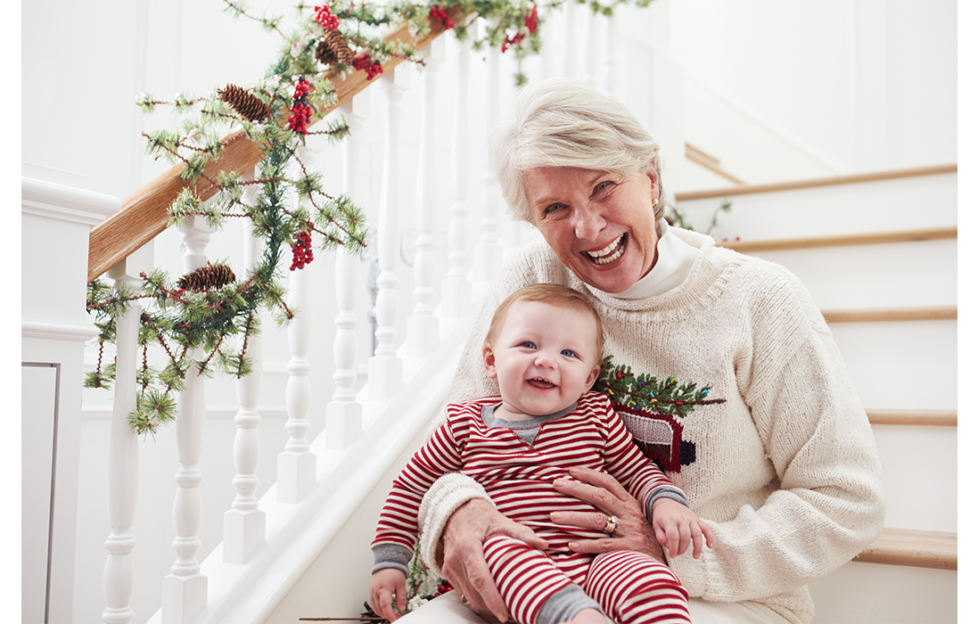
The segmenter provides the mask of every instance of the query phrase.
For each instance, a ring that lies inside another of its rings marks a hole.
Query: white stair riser
[[[752,241],[776,238],[807,237],[951,226],[957,223],[956,173],[877,182],[843,185],[787,191],[731,196],[732,210],[719,216],[718,225],[713,233],[717,238],[741,236]],[[707,228],[714,211],[723,199],[716,198],[682,202],[681,206],[699,230]]]
[[[957,428],[901,425],[874,425],[873,429],[883,469],[883,483],[887,507],[885,527],[901,528],[947,532],[957,532]]]
[[[864,407],[880,409],[956,409],[957,383],[956,355],[957,345],[957,321],[917,321],[850,323],[834,323],[830,326]]]
[[[848,309],[952,305],[957,304],[957,239],[916,242],[760,252],[750,254],[779,264],[787,268],[803,282],[820,309]]]
[[[957,571],[952,571],[852,562],[829,575],[808,584],[817,609],[813,624],[859,623],[864,624],[940,624],[957,622]]]

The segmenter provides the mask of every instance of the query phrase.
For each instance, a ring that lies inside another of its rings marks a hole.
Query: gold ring
[[[469,600],[463,595],[461,593],[459,594],[461,602],[463,605],[467,605],[469,604]]]
[[[602,530],[604,532],[610,536],[614,536],[619,524],[618,518],[613,515],[607,516],[605,525]]]

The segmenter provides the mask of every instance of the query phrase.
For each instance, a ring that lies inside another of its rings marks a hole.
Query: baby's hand
[[[704,537],[707,546],[713,548],[713,536],[708,524],[700,518],[686,506],[674,500],[667,498],[659,498],[653,504],[653,515],[652,524],[654,528],[657,541],[666,549],[669,557],[675,557],[685,552],[690,542],[694,543],[692,557],[698,558],[702,552]]]
[[[392,622],[401,617],[392,607],[391,595],[395,596],[398,610],[403,612],[406,607],[406,581],[404,573],[395,568],[380,569],[372,575],[369,591],[369,603],[374,612]]]

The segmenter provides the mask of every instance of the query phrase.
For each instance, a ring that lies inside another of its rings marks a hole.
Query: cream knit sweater
[[[639,300],[623,300],[589,287],[563,267],[546,244],[531,246],[511,258],[491,288],[464,350],[448,402],[498,393],[498,386],[483,374],[480,349],[493,311],[506,295],[525,285],[540,282],[562,283],[589,295],[603,319],[606,335],[605,354],[641,373],[711,387],[709,399],[724,399],[723,403],[698,406],[683,419],[673,418],[671,426],[682,446],[665,447],[675,469],[666,473],[688,496],[691,508],[710,523],[716,543],[696,561],[688,553],[667,561],[692,596],[722,602],[755,601],[766,605],[793,623],[810,623],[815,608],[804,584],[843,565],[879,536],[884,516],[880,464],[870,426],[827,325],[802,284],[782,266],[715,247],[710,237],[674,228],[669,231],[699,250],[684,283],[662,294]],[[475,482],[453,473],[434,485],[426,498],[420,521],[426,562],[433,565],[435,547],[450,514],[470,497],[485,496]],[[639,439],[647,434],[628,427]]]

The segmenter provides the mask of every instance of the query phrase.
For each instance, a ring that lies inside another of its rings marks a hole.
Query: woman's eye
[[[552,204],[545,207],[542,212],[544,218],[551,218],[556,216],[562,212],[566,207],[565,205],[561,204]]]
[[[596,185],[592,194],[596,194],[602,191],[606,190],[614,185],[614,181],[607,180],[601,182]]]
[[[567,357],[577,357],[577,354],[573,351],[569,349],[565,349],[561,351],[561,355],[563,355]]]

